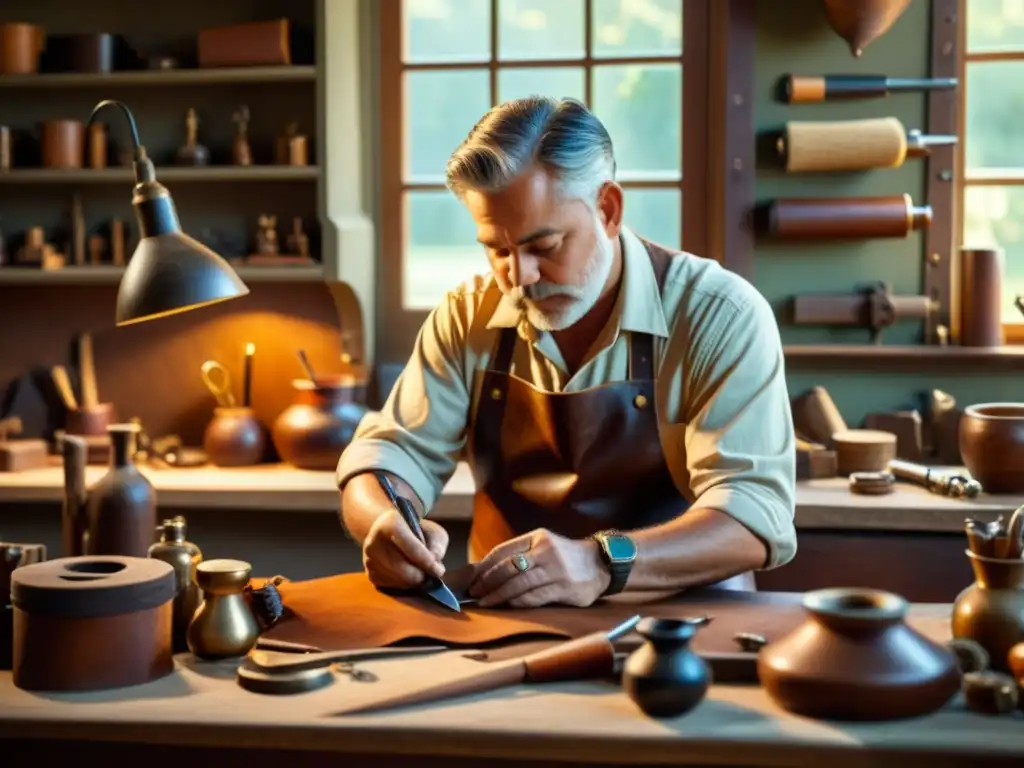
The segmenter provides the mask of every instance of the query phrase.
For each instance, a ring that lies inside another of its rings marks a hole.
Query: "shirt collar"
[[[623,255],[623,271],[620,292],[612,322],[617,324],[620,330],[646,333],[665,338],[669,335],[661,294],[646,246],[632,230],[623,227],[620,236]],[[488,329],[497,328],[519,327],[522,335],[524,325],[528,326],[525,316],[508,297],[502,295],[487,325]],[[528,333],[524,338],[537,337],[535,333]],[[533,331],[532,326],[524,330]]]

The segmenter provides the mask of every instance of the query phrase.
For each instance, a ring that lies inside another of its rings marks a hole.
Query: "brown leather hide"
[[[699,632],[692,646],[703,653],[738,652],[733,636],[740,632],[757,633],[772,641],[794,628],[805,619],[800,593],[748,593],[709,589],[641,604],[625,594],[584,609],[556,606],[525,610],[503,609],[479,609],[467,604],[458,615],[421,596],[392,596],[378,591],[363,573],[353,573],[302,582],[284,582],[279,588],[289,615],[264,635],[265,639],[300,644],[328,651],[383,646],[406,640],[427,639],[453,645],[478,646],[499,641],[522,640],[530,636],[574,637],[609,628],[637,613],[665,617],[710,616],[713,621]],[[934,627],[912,622],[934,640],[948,635],[948,617]],[[464,573],[455,572],[447,581],[457,595],[467,582]]]

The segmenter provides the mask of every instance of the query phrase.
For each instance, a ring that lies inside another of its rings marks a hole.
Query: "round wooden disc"
[[[893,492],[895,477],[889,472],[854,472],[849,476],[850,489],[853,493],[865,495],[883,495]]]
[[[895,445],[897,441],[896,435],[892,433],[879,430],[857,429],[852,429],[836,432],[833,436],[833,440],[838,443],[874,445]]]
[[[275,673],[264,671],[245,658],[237,669],[237,678],[240,686],[252,692],[274,695],[288,695],[313,691],[327,686],[334,682],[335,676],[331,665],[293,672]]]

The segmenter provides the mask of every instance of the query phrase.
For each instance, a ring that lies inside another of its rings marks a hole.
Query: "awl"
[[[399,495],[386,475],[381,472],[374,472],[376,478],[394,506],[400,513],[406,523],[420,541],[426,544],[425,538],[420,523],[418,514],[410,501]],[[442,580],[430,576],[421,588],[425,593],[444,606],[456,612],[462,612],[458,599]]]

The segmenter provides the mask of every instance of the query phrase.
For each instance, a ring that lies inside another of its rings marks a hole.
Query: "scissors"
[[[204,384],[216,400],[219,406],[229,408],[236,406],[236,401],[231,389],[231,377],[227,369],[221,364],[214,360],[208,360],[202,364],[201,373]]]

